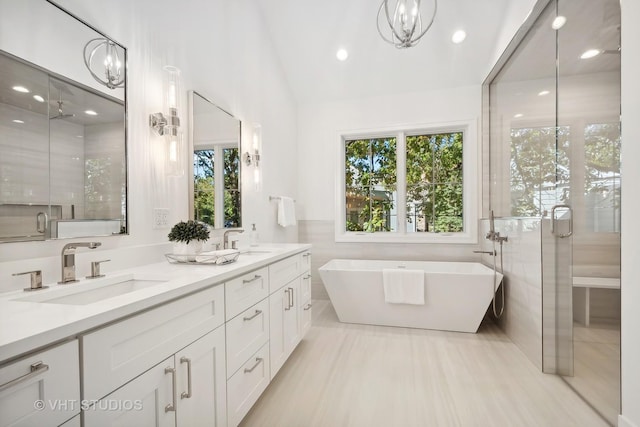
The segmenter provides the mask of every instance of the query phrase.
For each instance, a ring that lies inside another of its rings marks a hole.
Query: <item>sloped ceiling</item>
[[[425,91],[438,88],[457,87],[482,83],[495,60],[496,44],[506,37],[503,33],[506,22],[516,20],[520,23],[527,17],[520,8],[516,17],[512,12],[514,3],[523,3],[526,13],[533,2],[529,0],[440,0],[434,24],[418,45],[407,49],[398,49],[382,40],[376,29],[377,12],[380,3],[376,0],[324,0],[320,1],[290,0],[256,0],[262,11],[284,71],[296,99],[300,103],[340,100],[404,92]],[[451,36],[458,28],[467,31],[467,39],[460,45],[451,43]],[[336,60],[336,52],[341,46],[349,50],[349,57],[344,63]],[[423,0],[423,5],[432,8],[432,0]]]

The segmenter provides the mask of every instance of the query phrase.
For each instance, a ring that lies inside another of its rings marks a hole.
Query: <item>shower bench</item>
[[[584,307],[581,305],[576,305],[577,309],[574,316],[586,326],[589,326],[590,322],[590,288],[609,289],[620,289],[620,278],[600,277],[573,277],[573,288],[584,288]]]

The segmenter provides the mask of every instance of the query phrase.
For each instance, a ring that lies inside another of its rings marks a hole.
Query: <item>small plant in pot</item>
[[[191,261],[195,260],[195,254],[201,253],[203,242],[209,239],[209,229],[206,224],[192,220],[182,221],[174,225],[168,235],[169,241],[174,242],[174,246],[173,250],[174,254],[183,255],[194,255],[193,259],[187,258]]]

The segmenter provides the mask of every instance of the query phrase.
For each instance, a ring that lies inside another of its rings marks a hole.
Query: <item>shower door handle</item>
[[[555,235],[560,238],[565,238],[571,236],[573,233],[573,212],[571,206],[564,204],[560,204],[552,207],[551,212],[551,234]],[[556,218],[556,209],[564,209],[568,210],[569,214],[568,225],[569,223],[569,229],[567,233],[560,233],[558,234],[555,226]]]

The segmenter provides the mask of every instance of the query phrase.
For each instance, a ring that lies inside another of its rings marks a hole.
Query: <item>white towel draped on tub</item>
[[[383,283],[385,298],[385,302],[389,303],[406,304],[424,305],[424,270],[398,269],[383,269]]]
[[[278,224],[283,227],[294,226],[296,225],[296,220],[294,200],[290,197],[280,196],[278,204],[278,212],[277,214]]]

